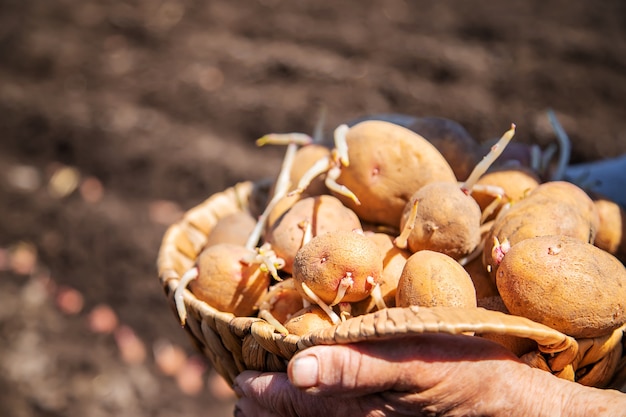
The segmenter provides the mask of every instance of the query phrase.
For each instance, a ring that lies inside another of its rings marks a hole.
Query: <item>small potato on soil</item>
[[[442,306],[461,307],[477,307],[475,288],[469,275],[461,265],[454,259],[442,253],[426,250],[415,253],[408,259],[399,280],[396,295],[396,307],[407,307],[413,305],[428,307]]]
[[[552,235],[526,239],[513,246],[505,255],[497,271],[496,282],[501,297],[508,310],[515,315],[526,317],[577,338],[590,338],[606,335],[626,322],[626,269],[622,263],[610,254],[590,244],[568,236],[556,236]]]

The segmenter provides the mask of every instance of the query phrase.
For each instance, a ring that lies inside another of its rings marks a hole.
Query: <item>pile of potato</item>
[[[195,268],[181,280],[179,289],[188,288],[195,296],[219,310],[241,316],[260,316],[275,326],[277,333],[300,335],[363,314],[390,307],[429,306],[484,307],[528,318],[576,338],[591,338],[610,334],[626,322],[626,270],[624,266],[623,208],[603,198],[593,199],[577,185],[561,181],[546,181],[527,167],[501,160],[486,171],[514,134],[511,129],[489,154],[459,126],[447,119],[416,119],[415,126],[404,127],[380,120],[370,120],[336,130],[338,141],[332,146],[280,136],[290,145],[270,203],[259,220],[244,211],[221,219],[208,237],[209,243],[198,257]],[[509,340],[494,338],[520,356],[534,347],[528,340]]]

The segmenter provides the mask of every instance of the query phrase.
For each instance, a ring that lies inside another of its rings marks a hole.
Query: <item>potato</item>
[[[292,273],[293,260],[298,250],[302,247],[304,235],[305,222],[310,222],[312,238],[330,231],[344,230],[349,231],[361,228],[361,222],[355,213],[344,205],[336,198],[330,195],[321,195],[313,197],[304,198],[298,201],[276,221],[265,233],[265,241],[269,243],[277,256],[284,260],[286,265],[281,269],[287,273]]]
[[[207,239],[206,246],[210,246],[219,243],[230,243],[245,246],[249,237],[253,230],[256,224],[256,221],[248,212],[240,211],[219,219],[209,234]]]
[[[614,255],[624,263],[626,260],[626,210],[614,202],[603,198],[593,200],[599,214],[599,228],[595,238],[594,244],[598,247]]]
[[[449,164],[437,149],[424,138],[408,129],[388,122],[372,120],[359,123],[348,130],[346,138],[348,147],[349,165],[342,168],[337,182],[351,190],[358,198],[361,204],[357,204],[347,197],[335,194],[364,221],[392,226],[398,229],[400,222],[400,218],[405,205],[414,192],[430,182],[441,181],[456,183],[456,178]]]
[[[303,176],[319,159],[330,156],[331,151],[328,147],[318,144],[311,144],[299,148],[295,155],[290,173],[291,185],[290,190],[294,190]],[[325,175],[320,175],[314,179],[306,188],[305,193],[308,196],[314,196],[329,193],[324,183]]]
[[[504,193],[502,201],[494,212],[496,214],[503,205],[507,203],[513,203],[522,200],[533,190],[540,185],[540,179],[534,172],[527,168],[520,167],[499,168],[486,173],[475,183],[480,187],[496,187],[502,189]],[[483,189],[473,189],[471,195],[476,200],[480,207],[483,212],[494,199],[496,197]]]
[[[590,196],[580,187],[572,183],[564,181],[552,181],[541,184],[529,194],[534,197],[542,196],[550,198],[557,198],[564,203],[577,207],[578,211],[583,215],[590,224],[593,231],[594,237],[599,225],[599,216],[594,203]],[[586,239],[584,240],[592,242],[594,239]]]
[[[303,297],[312,302],[318,302],[307,293],[307,288],[326,304],[331,306],[343,302],[356,302],[365,299],[379,282],[382,274],[382,256],[376,244],[359,232],[335,231],[319,235],[306,244],[297,252],[293,265],[293,276],[297,288],[301,293]]]
[[[275,226],[276,222],[300,200],[309,197],[302,194],[296,193],[294,194],[288,194],[279,199],[271,210],[269,211],[265,227],[267,231]]]
[[[401,221],[401,229],[407,227],[412,207],[417,201],[416,216],[407,239],[408,248],[413,252],[424,250],[430,250],[443,253],[457,260],[467,256],[477,247],[481,240],[480,226],[481,220],[481,211],[475,200],[463,192],[458,184],[444,182],[434,182],[424,186],[416,192],[405,206]]]
[[[196,261],[198,272],[197,278],[189,282],[189,289],[196,297],[218,310],[231,313],[237,316],[251,316],[259,301],[267,291],[270,281],[269,273],[260,269],[259,264],[247,264],[242,260],[254,253],[243,246],[227,243],[220,243],[206,248],[200,253]]]
[[[511,247],[525,239],[548,235],[567,235],[589,243],[594,241],[599,222],[598,213],[590,197],[581,189],[575,185],[568,182],[556,181],[542,184],[530,193],[528,197],[514,204],[504,213],[497,217],[486,239],[483,254],[483,262],[494,278],[499,263],[506,248],[501,250],[493,244],[495,238],[501,243],[507,240]]]
[[[449,256],[434,251],[424,250],[415,253],[408,259],[400,277],[396,293],[396,307],[407,307],[413,305],[428,307],[440,306],[463,307],[477,307],[475,288],[469,275],[459,263]]]
[[[274,319],[283,324],[292,316],[304,307],[303,300],[300,294],[295,287],[293,278],[287,278],[271,286],[268,291],[259,301],[259,309],[267,311]]]
[[[396,247],[393,242],[393,237],[384,233],[366,233],[366,237],[373,241],[378,247],[383,257],[383,267],[382,276],[380,281],[381,291],[384,300],[388,307],[395,303],[395,294],[398,281],[408,258],[410,257],[411,253]]]
[[[512,314],[526,317],[577,338],[590,338],[606,335],[626,322],[626,269],[622,263],[610,254],[590,244],[568,236],[556,236],[552,235],[526,239],[513,246],[503,259],[498,269],[496,277],[496,285],[506,307]]]

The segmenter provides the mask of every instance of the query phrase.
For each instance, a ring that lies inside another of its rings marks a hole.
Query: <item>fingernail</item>
[[[301,388],[309,388],[317,386],[318,382],[318,374],[319,366],[317,358],[314,356],[303,356],[294,360],[291,370],[291,381],[294,386]]]

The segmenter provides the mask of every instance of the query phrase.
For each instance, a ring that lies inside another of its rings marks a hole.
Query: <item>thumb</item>
[[[312,392],[331,392],[335,395],[344,392],[349,392],[353,395],[357,395],[386,390],[392,386],[396,379],[389,363],[368,354],[364,346],[346,345],[335,345],[333,346],[314,346],[296,354],[289,363],[288,370],[289,379],[295,387]]]
[[[289,363],[288,370],[289,379],[294,386],[312,393],[323,393],[359,395],[390,390],[399,391],[417,391],[429,389],[465,367],[459,365],[497,359],[512,359],[512,355],[491,342],[476,337],[455,335],[421,335],[415,338],[370,342],[346,345],[314,346],[306,349],[296,354]]]

